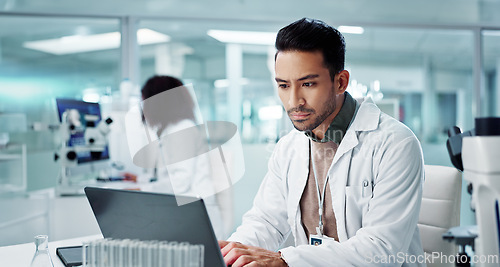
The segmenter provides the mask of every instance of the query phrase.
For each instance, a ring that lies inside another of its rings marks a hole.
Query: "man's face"
[[[324,65],[323,60],[323,56],[321,52],[285,51],[287,52],[278,52],[276,59],[275,66],[276,81],[278,85],[278,90],[279,96],[295,128],[300,131],[311,131],[315,129],[325,121],[335,110],[337,106],[335,84],[337,80],[332,81],[329,71]]]

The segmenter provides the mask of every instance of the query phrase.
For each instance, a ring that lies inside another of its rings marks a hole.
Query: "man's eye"
[[[278,84],[278,87],[282,89],[285,89],[289,86],[286,84]]]
[[[304,88],[305,87],[309,87],[314,86],[314,83],[312,82],[307,82],[303,83]]]

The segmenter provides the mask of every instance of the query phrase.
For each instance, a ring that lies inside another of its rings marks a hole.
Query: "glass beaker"
[[[53,267],[53,265],[48,249],[48,236],[46,235],[39,235],[35,237],[35,242],[36,250],[30,266],[33,267]]]

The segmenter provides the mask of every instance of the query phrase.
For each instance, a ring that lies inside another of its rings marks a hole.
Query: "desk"
[[[29,243],[11,246],[0,247],[0,266],[10,266],[29,267],[35,252],[35,246],[34,242]],[[49,248],[50,254],[54,267],[65,267],[59,258],[55,253],[56,248],[60,247],[69,246],[73,246],[82,245],[82,242],[94,240],[101,238],[103,238],[102,235],[94,235],[92,236],[88,236],[76,238],[57,241],[49,242],[48,246]]]

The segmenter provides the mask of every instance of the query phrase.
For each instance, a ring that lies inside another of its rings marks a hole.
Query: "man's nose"
[[[290,91],[289,102],[290,107],[295,107],[302,106],[305,104],[305,100],[300,89],[293,85]]]

